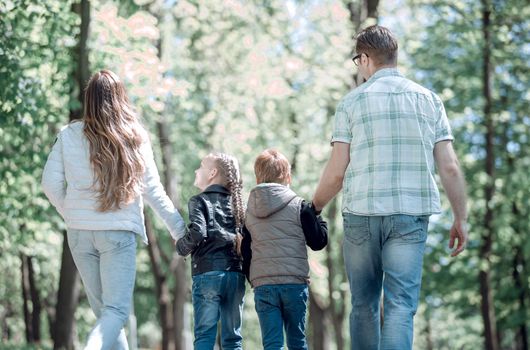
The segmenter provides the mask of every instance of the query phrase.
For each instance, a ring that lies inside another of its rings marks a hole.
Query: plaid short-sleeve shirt
[[[350,162],[347,168],[343,185],[343,212],[367,216],[400,214],[419,215],[428,215],[440,212],[440,197],[435,178],[434,147],[436,142],[453,139],[444,107],[439,97],[432,92],[405,78],[395,68],[386,68],[378,71],[366,82],[346,95],[336,109],[335,124],[331,142],[350,143]]]

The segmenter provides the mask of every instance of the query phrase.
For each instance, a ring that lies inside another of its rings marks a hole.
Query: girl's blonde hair
[[[93,187],[97,193],[97,198],[99,205],[98,210],[102,212],[120,209],[122,204],[129,204],[141,193],[143,175],[145,168],[144,161],[140,149],[142,144],[146,138],[146,131],[139,122],[133,108],[128,99],[124,85],[116,74],[108,70],[101,70],[92,76],[85,91],[84,122],[84,133],[89,142],[90,160],[94,174],[94,182]]]
[[[223,153],[212,153],[206,157],[213,160],[215,165],[219,172],[223,184],[229,189],[231,196],[231,202],[232,212],[235,218],[236,226],[236,235],[235,248],[237,253],[241,255],[242,230],[245,220],[245,210],[242,198],[242,188],[243,184],[238,162],[236,158],[230,155]]]

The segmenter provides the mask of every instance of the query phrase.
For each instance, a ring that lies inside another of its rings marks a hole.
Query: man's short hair
[[[255,161],[254,167],[257,183],[277,183],[284,184],[288,179],[290,174],[291,168],[289,161],[284,155],[275,149],[267,149],[258,156]]]
[[[374,61],[377,66],[388,65],[397,65],[398,44],[396,39],[390,30],[384,27],[377,25],[372,25],[362,30],[356,37],[356,53],[359,54],[364,53],[374,60]]]

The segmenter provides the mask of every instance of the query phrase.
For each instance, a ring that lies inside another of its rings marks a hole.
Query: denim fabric
[[[258,315],[262,336],[263,349],[268,350],[275,350],[284,349],[284,339],[283,328],[285,327],[287,346],[289,350],[307,350],[307,344],[305,334],[305,322],[307,310],[308,298],[308,286],[305,284],[279,284],[277,285],[264,285],[255,288],[255,307]]]
[[[90,306],[98,319],[95,325],[89,334],[85,349],[113,349],[117,350],[128,349],[127,339],[123,328],[129,316],[134,288],[136,268],[136,236],[134,232],[128,231],[93,231],[69,229],[67,234],[69,246],[76,266],[80,274]]]
[[[374,349],[412,349],[413,333],[413,318],[416,312],[421,284],[422,267],[429,217],[425,216],[394,215],[388,216],[359,216],[343,213],[345,234],[343,248],[346,270],[350,285],[352,309],[350,316],[351,349],[369,350]],[[384,293],[384,324],[380,332],[380,299],[382,289]]]
[[[194,311],[194,336],[195,334],[194,347],[197,350],[213,350],[217,331],[217,326],[219,319],[221,322],[221,341],[222,349],[242,349],[242,343],[241,328],[242,320],[243,300],[245,292],[245,278],[243,274],[239,272],[223,271],[212,271],[193,276],[192,293],[192,299]]]

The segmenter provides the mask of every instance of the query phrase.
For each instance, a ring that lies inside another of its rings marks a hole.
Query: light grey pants
[[[93,231],[68,229],[68,242],[76,266],[80,274],[90,306],[98,319],[95,325],[89,334],[85,349],[109,349],[120,350],[129,349],[124,328],[130,311],[135,280],[136,266],[136,234],[129,231]]]

